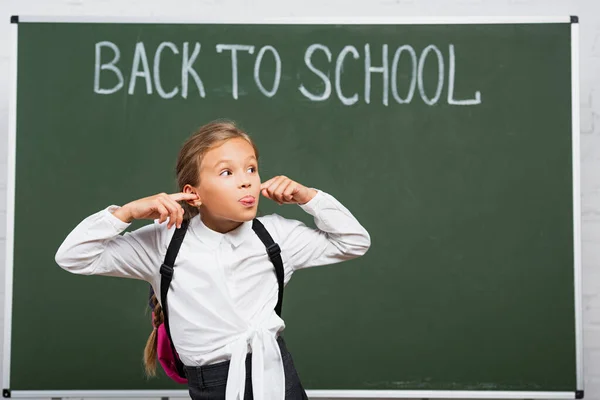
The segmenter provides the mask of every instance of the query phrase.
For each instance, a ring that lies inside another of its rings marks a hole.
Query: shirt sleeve
[[[84,219],[66,238],[56,253],[55,259],[58,265],[69,272],[84,275],[99,275],[130,278],[144,280],[151,282],[153,276],[160,266],[160,251],[161,233],[156,223],[145,226],[132,232],[121,234],[131,224],[123,222],[112,214],[118,206],[111,206]]]
[[[332,264],[351,259],[364,255],[370,247],[370,236],[366,230],[348,210],[332,196],[319,190],[317,195],[307,203],[299,207],[313,216],[317,229],[308,227],[302,222],[279,217],[280,245],[282,249],[282,255],[286,263],[287,275],[298,269],[322,265]]]

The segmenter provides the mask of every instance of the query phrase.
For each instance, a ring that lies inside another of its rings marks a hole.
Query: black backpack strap
[[[264,226],[258,219],[254,219],[253,222],[252,228],[265,246],[270,260],[274,264],[278,285],[278,301],[275,310],[277,315],[281,317],[283,299],[284,283],[284,273],[283,262],[281,256],[281,251],[279,246],[272,238]]]
[[[173,276],[175,261],[188,227],[189,220],[183,220],[181,227],[176,229],[171,240],[165,256],[164,261],[160,268],[161,280],[161,302],[164,318],[164,323],[176,365],[177,371],[180,377],[184,378],[186,377],[183,365],[176,352],[173,342],[170,331],[168,315],[168,310],[167,295]]]

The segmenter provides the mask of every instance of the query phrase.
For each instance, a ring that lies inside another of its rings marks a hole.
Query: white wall
[[[260,16],[278,17],[377,16],[535,16],[578,15],[580,19],[581,123],[581,136],[583,273],[585,392],[587,399],[600,400],[600,268],[600,163],[600,0],[361,0],[303,0],[296,3],[278,0],[84,0],[0,0],[0,303],[4,297],[4,254],[6,210],[5,194],[6,186],[6,146],[8,118],[9,52],[10,46],[9,15],[35,15],[153,16],[158,17],[181,16],[185,17],[218,15],[235,17]],[[0,321],[4,307],[0,304]],[[0,325],[0,344],[3,329]]]

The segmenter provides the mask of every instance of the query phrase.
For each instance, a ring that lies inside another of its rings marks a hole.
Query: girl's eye
[[[221,176],[225,176],[233,174],[230,172],[232,171],[226,170],[225,170],[221,172],[220,175]]]
[[[249,167],[248,170],[251,174],[252,173],[256,172],[256,167]]]

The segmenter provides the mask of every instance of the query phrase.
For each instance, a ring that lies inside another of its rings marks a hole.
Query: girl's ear
[[[197,189],[192,186],[188,184],[186,184],[181,192],[186,193],[191,193],[196,194],[197,197],[198,195],[198,199],[194,200],[188,200],[186,201],[189,205],[193,207],[197,207],[201,206],[202,202],[202,201],[198,192]]]

